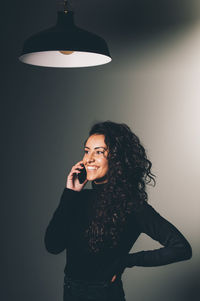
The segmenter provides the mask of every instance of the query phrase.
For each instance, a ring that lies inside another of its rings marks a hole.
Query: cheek
[[[103,168],[106,173],[108,170],[108,164],[107,159],[104,163],[104,167]]]

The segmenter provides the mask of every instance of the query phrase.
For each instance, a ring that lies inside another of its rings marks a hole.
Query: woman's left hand
[[[114,282],[117,276],[115,274],[112,278],[111,282]]]
[[[111,282],[114,282],[116,279],[118,274],[119,275],[121,276],[124,271],[126,267],[125,262],[124,264],[124,259],[125,258],[121,257],[117,259],[116,260],[113,265],[112,268],[112,269],[114,272],[114,274],[111,280]]]

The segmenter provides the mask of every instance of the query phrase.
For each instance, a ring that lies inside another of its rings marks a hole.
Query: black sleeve
[[[175,226],[161,216],[149,205],[145,204],[143,209],[140,213],[135,214],[136,222],[141,231],[160,243],[163,247],[158,249],[146,251],[137,252],[137,253],[128,254],[126,263],[127,267],[138,266],[143,266],[147,267],[158,266],[164,265],[184,260],[191,258],[192,254],[191,246],[183,235],[179,232]]]
[[[78,192],[70,189],[65,188],[61,197],[61,199],[58,207],[54,213],[52,218],[48,226],[46,231],[44,240],[47,251],[53,254],[57,254],[63,251],[67,246],[67,240],[69,235],[70,227],[70,215],[72,215],[72,210],[74,202],[76,202]]]

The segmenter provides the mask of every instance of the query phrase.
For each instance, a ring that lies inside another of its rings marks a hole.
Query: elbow
[[[65,248],[66,247],[60,246],[57,242],[57,244],[54,242],[53,242],[46,237],[48,236],[45,236],[44,240],[44,244],[47,251],[52,254],[56,255],[62,252]]]
[[[52,254],[56,255],[60,253],[65,249],[63,248],[58,248],[52,245],[45,243],[45,247],[48,252]]]
[[[180,256],[180,260],[188,260],[192,258],[192,249],[189,243],[187,242],[181,247],[180,251],[181,249]]]
[[[175,262],[176,261],[182,261],[191,259],[192,255],[192,250],[191,245],[187,242],[189,241],[185,240],[183,241],[175,246],[174,251],[175,253],[174,254],[176,258]]]
[[[56,255],[60,253],[61,251],[54,248],[52,248],[48,246],[48,248],[46,245],[46,250],[50,253]]]
[[[192,249],[189,243],[188,243],[186,248],[185,249],[185,258],[183,259],[188,260],[192,258]]]

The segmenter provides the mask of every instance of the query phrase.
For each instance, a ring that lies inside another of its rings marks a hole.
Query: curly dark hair
[[[85,233],[89,244],[89,251],[97,253],[105,248],[113,248],[118,244],[121,232],[122,232],[128,216],[134,210],[138,210],[147,201],[148,197],[146,190],[146,184],[151,184],[155,187],[155,176],[151,171],[152,164],[147,158],[145,150],[141,144],[139,139],[126,124],[121,124],[109,121],[98,123],[93,125],[88,135],[101,134],[105,136],[105,143],[108,148],[108,164],[107,183],[103,185],[102,189],[97,189],[97,196],[95,202],[95,214],[90,224]]]

